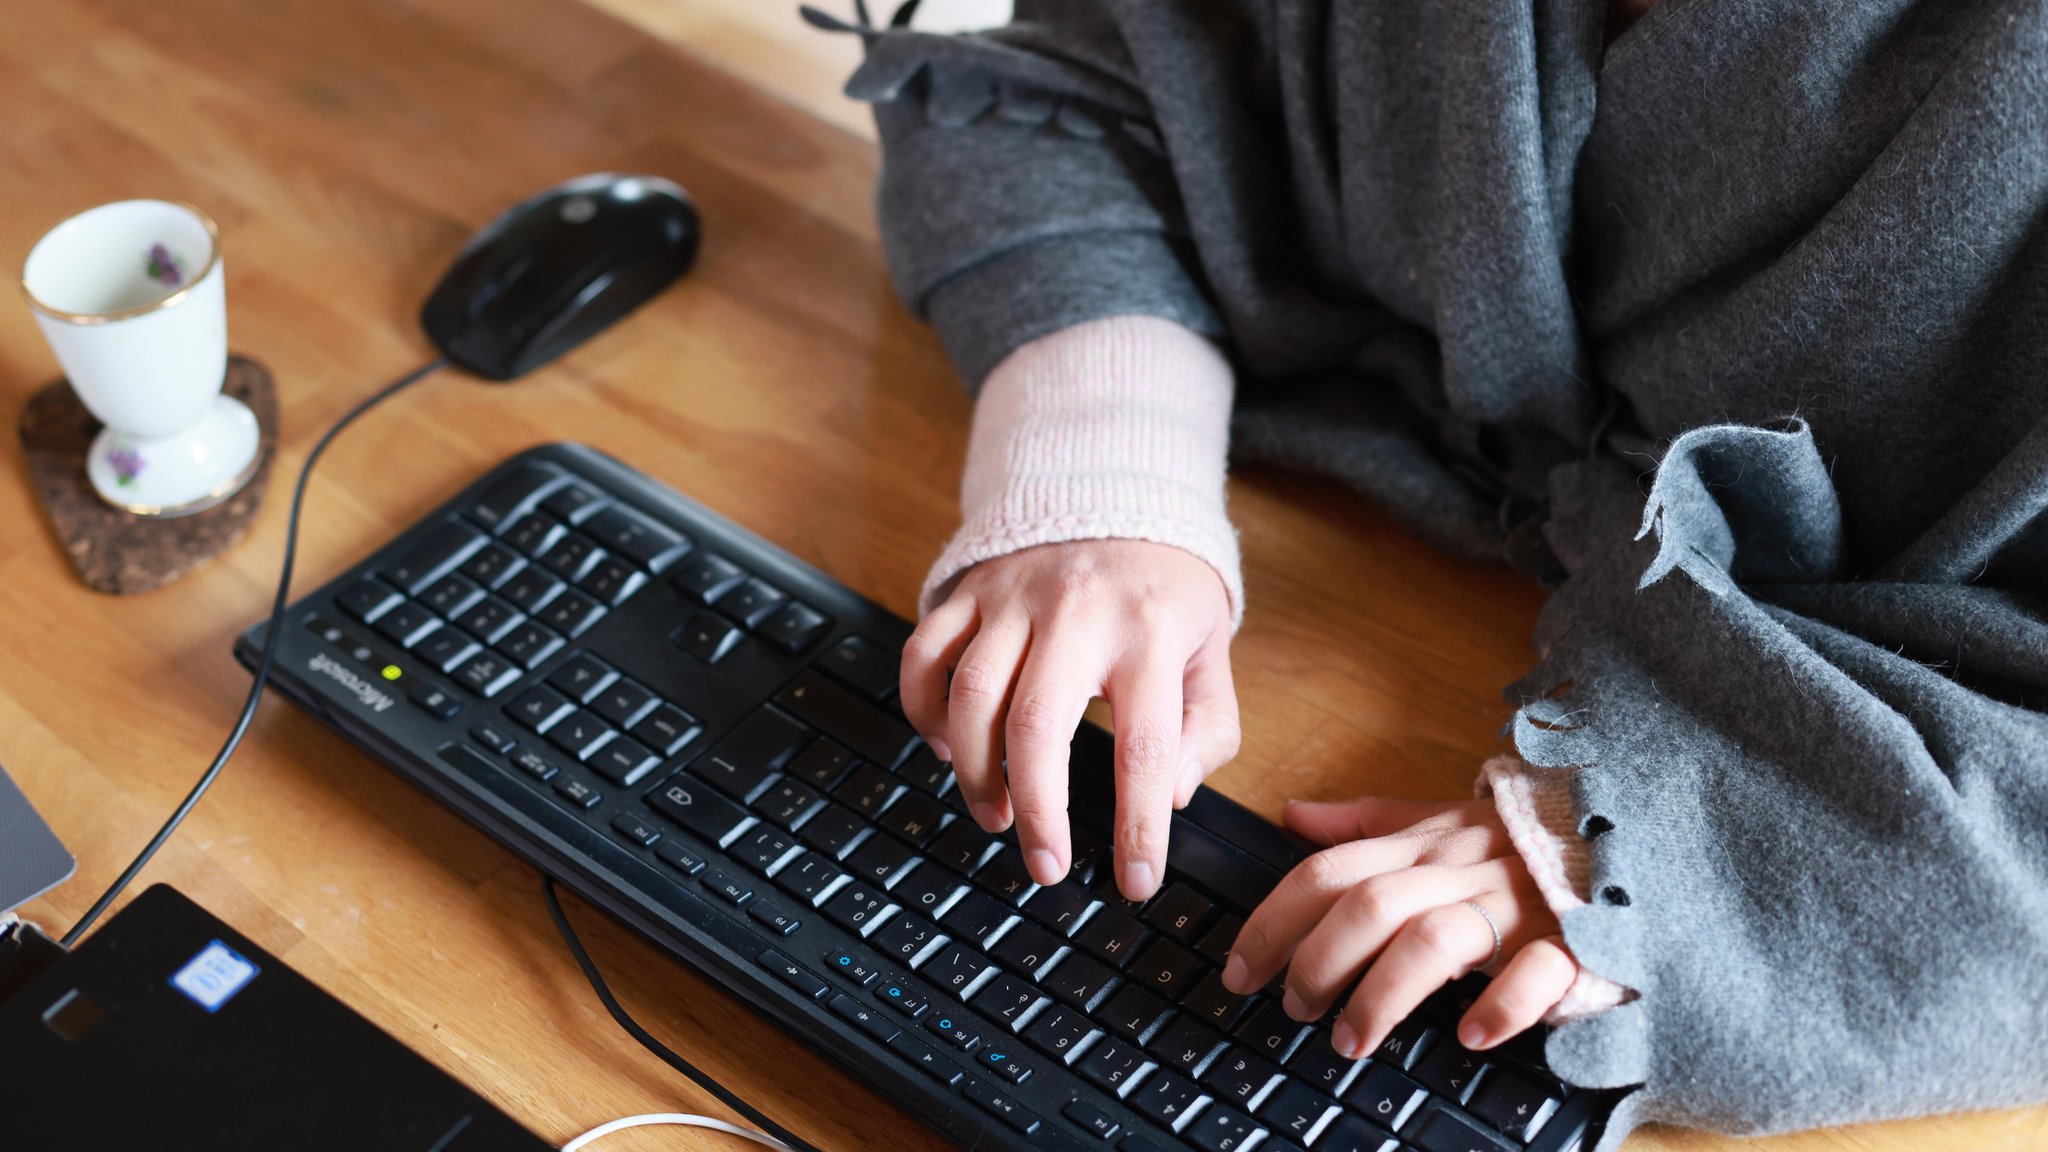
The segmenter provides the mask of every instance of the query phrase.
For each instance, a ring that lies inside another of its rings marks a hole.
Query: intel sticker
[[[216,939],[172,976],[170,983],[209,1012],[214,1012],[231,999],[258,974],[258,967]]]

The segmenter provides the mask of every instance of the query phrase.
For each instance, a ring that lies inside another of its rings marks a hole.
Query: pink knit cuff
[[[1244,608],[1237,536],[1225,513],[1224,485],[1233,382],[1230,365],[1210,341],[1172,322],[1139,315],[1089,321],[1032,341],[1010,354],[987,378],[977,404],[962,491],[963,524],[935,564],[920,596],[921,613],[935,607],[961,573],[974,564],[1036,545],[1094,539],[1138,539],[1179,547],[1209,563],[1226,585],[1235,627]]]
[[[1481,796],[1491,794],[1517,852],[1522,856],[1547,905],[1560,919],[1569,910],[1586,905],[1590,898],[1590,853],[1577,833],[1568,773],[1534,768],[1516,757],[1497,757],[1484,763],[1475,791]],[[1582,968],[1565,995],[1545,1017],[1546,1023],[1557,1024],[1598,1014],[1631,998],[1627,988]]]

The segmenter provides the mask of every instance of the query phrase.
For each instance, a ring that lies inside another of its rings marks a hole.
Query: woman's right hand
[[[1113,846],[1118,885],[1126,898],[1147,899],[1163,878],[1171,811],[1186,804],[1207,774],[1235,757],[1239,744],[1238,710],[1230,670],[1231,607],[1224,581],[1208,563],[1178,547],[1135,540],[1091,540],[1035,546],[972,566],[915,630],[904,651],[900,690],[906,716],[942,759],[950,760],[974,818],[985,830],[1002,831],[1015,819],[1026,866],[1038,884],[1056,884],[1071,866],[1068,820],[1069,745],[1091,698],[1107,697],[1114,716],[1116,810]]]

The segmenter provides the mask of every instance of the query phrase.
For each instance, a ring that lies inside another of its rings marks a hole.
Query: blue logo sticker
[[[215,939],[170,978],[170,983],[210,1013],[216,1011],[230,1000],[258,974],[259,968],[220,941]]]

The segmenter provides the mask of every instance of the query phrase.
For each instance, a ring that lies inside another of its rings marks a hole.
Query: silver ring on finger
[[[1473,901],[1463,901],[1463,905],[1478,913],[1485,921],[1492,934],[1493,944],[1491,954],[1485,962],[1477,967],[1480,971],[1490,968],[1500,957],[1503,945],[1503,939],[1501,931],[1493,916],[1479,904]]]

